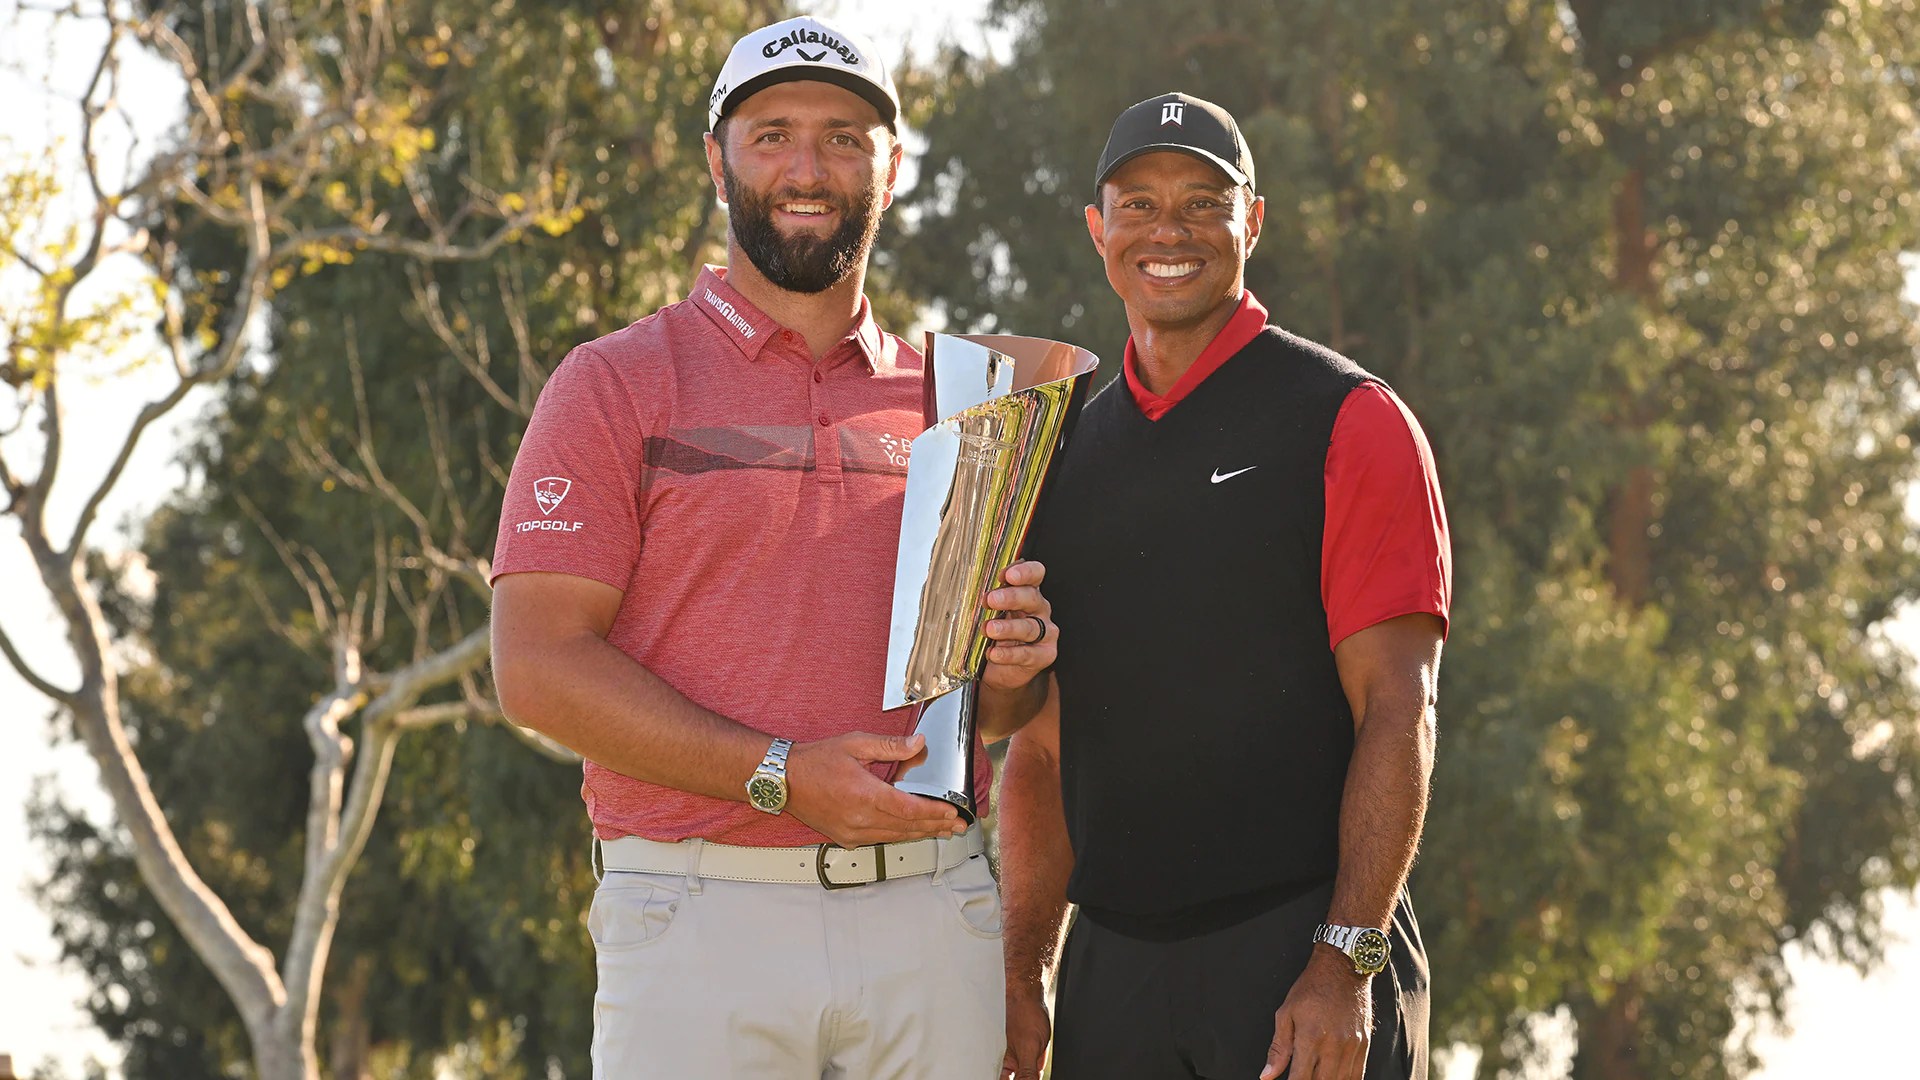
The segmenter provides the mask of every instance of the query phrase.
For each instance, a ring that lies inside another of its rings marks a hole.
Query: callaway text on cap
[[[805,80],[830,82],[861,96],[874,105],[887,127],[894,128],[899,111],[898,95],[888,69],[868,40],[816,17],[802,16],[766,26],[746,34],[734,45],[718,77],[709,101],[709,130],[716,128],[725,116],[752,94],[780,82]]]

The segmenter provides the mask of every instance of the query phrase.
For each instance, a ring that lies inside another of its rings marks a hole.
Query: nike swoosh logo
[[[1231,478],[1242,474],[1258,467],[1257,465],[1245,468],[1228,473],[1222,474],[1217,469],[1212,473],[1211,481],[1214,485]]]

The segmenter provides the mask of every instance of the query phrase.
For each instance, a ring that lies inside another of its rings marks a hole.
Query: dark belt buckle
[[[836,846],[830,843],[821,843],[816,852],[816,873],[823,888],[831,891],[858,887],[886,880],[884,844],[872,845],[876,866],[875,876],[872,882],[860,881],[835,882],[830,879],[827,872],[826,855],[829,848]]]

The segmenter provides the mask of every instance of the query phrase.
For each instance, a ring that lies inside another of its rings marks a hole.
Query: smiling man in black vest
[[[1347,358],[1273,326],[1243,280],[1265,216],[1247,146],[1232,116],[1214,104],[1176,92],[1135,104],[1118,118],[1098,167],[1087,227],[1130,321],[1123,376],[1088,404],[1067,448],[1028,549],[1046,564],[1055,617],[1074,632],[1060,647],[1048,703],[1009,749],[1001,812],[1009,1026],[1006,1074],[1036,1078],[1051,1040],[1055,1078],[1424,1078],[1427,1073],[1427,963],[1405,886],[1424,818],[1435,740],[1435,686],[1451,591],[1447,528],[1431,452],[1417,422],[1389,388]],[[1062,952],[1053,1021],[1042,995],[1069,899],[1081,910]]]

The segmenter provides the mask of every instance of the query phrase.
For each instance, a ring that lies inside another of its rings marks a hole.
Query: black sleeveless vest
[[[1316,344],[1269,326],[1157,422],[1143,417],[1121,378],[1088,403],[1063,452],[1027,549],[1048,567],[1044,591],[1060,628],[1061,768],[1067,825],[1076,859],[1068,895],[1095,922],[1141,936],[1183,936],[1246,918],[1334,876],[1339,812],[1353,741],[1353,718],[1334,666],[1321,590],[1325,460],[1336,417],[1350,390],[1373,378],[1352,361]]]

